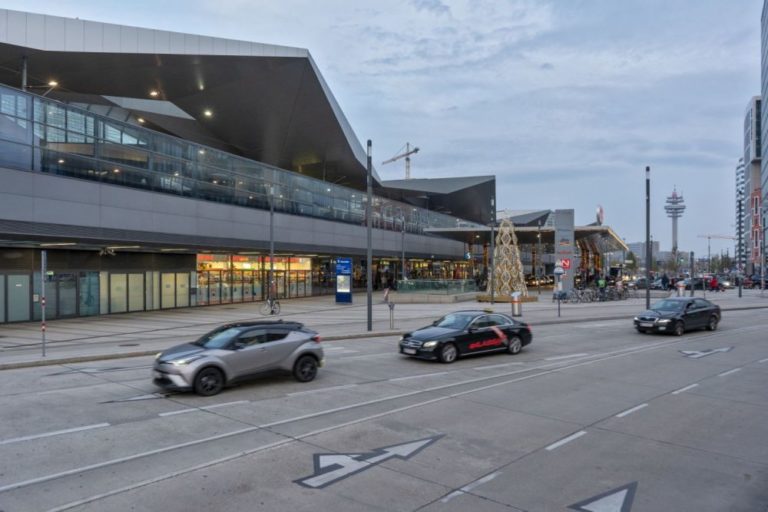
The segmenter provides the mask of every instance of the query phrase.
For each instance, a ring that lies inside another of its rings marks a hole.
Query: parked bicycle
[[[277,299],[271,298],[267,298],[267,299],[262,306],[260,311],[264,315],[279,315],[281,307],[280,308],[280,303]]]

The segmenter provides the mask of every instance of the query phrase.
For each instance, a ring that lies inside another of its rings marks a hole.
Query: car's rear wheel
[[[519,335],[514,335],[509,338],[509,342],[508,349],[509,353],[515,355],[520,353],[522,349],[522,340]]]
[[[683,335],[685,331],[685,327],[683,322],[681,321],[677,321],[673,329],[673,334],[676,336],[681,336]]]
[[[313,356],[305,355],[299,358],[295,363],[293,369],[293,375],[296,380],[300,382],[308,382],[314,380],[317,374],[318,366],[317,361]]]
[[[452,363],[456,360],[458,356],[458,352],[456,346],[452,343],[446,343],[441,347],[439,354],[439,358],[442,363],[448,364]]]
[[[210,396],[218,394],[224,387],[225,381],[224,375],[221,370],[213,367],[207,367],[198,372],[194,381],[194,391],[198,394],[204,396]]]
[[[718,319],[715,315],[711,315],[709,319],[707,326],[707,330],[711,331],[715,331],[717,329],[718,323]]]

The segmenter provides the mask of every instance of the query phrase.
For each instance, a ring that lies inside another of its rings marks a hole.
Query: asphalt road
[[[327,363],[313,383],[301,384],[282,374],[271,374],[211,398],[161,392],[149,380],[150,357],[3,371],[0,393],[0,509],[4,512],[51,510],[106,511],[286,510],[339,511],[591,511],[595,512],[690,511],[765,511],[768,507],[768,319],[763,310],[729,312],[717,332],[696,331],[679,338],[636,334],[627,319],[534,327],[534,342],[518,356],[503,354],[463,359],[451,365],[407,359],[395,353],[395,337],[325,342]]]

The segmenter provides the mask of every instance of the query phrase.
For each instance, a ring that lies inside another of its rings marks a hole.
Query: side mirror
[[[247,345],[244,343],[240,342],[236,342],[231,346],[232,350],[239,350],[245,348]]]

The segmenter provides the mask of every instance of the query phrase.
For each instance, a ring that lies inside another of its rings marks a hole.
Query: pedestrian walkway
[[[0,369],[136,356],[151,354],[175,344],[191,341],[218,325],[228,322],[270,319],[259,314],[260,302],[194,308],[55,320],[48,322],[46,334],[46,356],[42,357],[42,337],[39,323],[6,324],[0,327]],[[433,320],[449,312],[464,309],[489,309],[495,312],[511,313],[510,303],[409,303],[395,304],[393,311],[382,301],[380,293],[374,295],[372,330],[368,332],[365,294],[356,295],[352,305],[335,304],[333,295],[283,301],[281,315],[271,318],[298,321],[315,330],[327,341],[378,336],[392,336],[427,325]],[[633,316],[645,308],[645,297],[618,301],[560,305],[560,318],[550,293],[543,293],[539,302],[523,303],[523,320],[535,326],[563,322],[579,322],[627,318],[628,323]],[[707,298],[719,304],[724,311],[755,308],[768,308],[768,294],[761,298],[759,290],[745,290],[739,299],[736,289],[719,293],[707,293]]]

